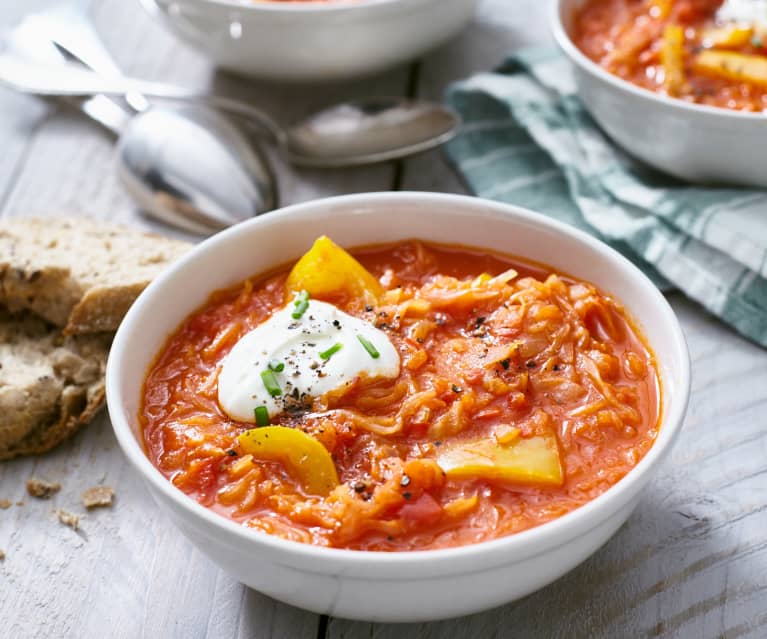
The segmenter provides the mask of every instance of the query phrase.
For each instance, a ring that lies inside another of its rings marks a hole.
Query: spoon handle
[[[86,11],[83,0],[55,5],[40,13],[30,15],[25,21],[38,31],[38,39],[46,39],[91,70],[104,76],[121,77],[122,72],[96,30]],[[145,98],[139,94],[130,93],[124,96],[126,102],[134,111],[142,112],[149,106]]]
[[[60,66],[66,69],[66,59],[50,38],[49,33],[54,30],[55,25],[47,14],[30,14],[17,26],[7,33],[4,39],[5,46],[16,55],[40,65]],[[52,100],[72,108],[78,109],[116,135],[119,136],[130,116],[129,112],[122,103],[102,95],[96,95],[91,97],[59,96]]]
[[[190,101],[205,104],[242,117],[247,123],[255,125],[267,132],[273,141],[284,149],[288,143],[286,133],[278,124],[263,112],[241,101],[162,83],[124,77],[104,77],[86,69],[72,66],[65,68],[30,63],[3,51],[0,55],[0,82],[22,92],[48,96],[87,96],[99,94],[115,96],[124,96],[131,93],[141,94],[145,97],[175,101]]]

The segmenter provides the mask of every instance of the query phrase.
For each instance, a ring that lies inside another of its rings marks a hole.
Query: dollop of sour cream
[[[716,17],[719,22],[730,22],[750,24],[755,27],[767,27],[767,0],[726,0],[717,11]]]
[[[255,422],[255,408],[265,406],[270,417],[292,408],[308,405],[310,399],[351,383],[361,374],[373,378],[396,378],[400,369],[400,356],[386,334],[365,321],[352,316],[325,302],[310,300],[308,306],[299,319],[293,318],[295,306],[292,302],[241,338],[225,358],[218,379],[218,401],[225,413],[237,421]],[[273,397],[275,381],[280,394]],[[272,393],[263,378],[266,373]]]

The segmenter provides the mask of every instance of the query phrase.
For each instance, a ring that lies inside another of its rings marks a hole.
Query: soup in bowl
[[[118,439],[164,508],[193,542],[239,580],[277,598],[319,612],[362,619],[396,621],[438,618],[473,612],[522,596],[560,576],[600,546],[626,518],[681,425],[689,388],[687,353],[679,327],[663,297],[635,267],[599,242],[537,214],[472,198],[426,194],[370,194],[304,204],[243,224],[206,241],[153,284],[134,306],[116,337],[108,369],[109,406]],[[460,603],[445,593],[463,591]]]

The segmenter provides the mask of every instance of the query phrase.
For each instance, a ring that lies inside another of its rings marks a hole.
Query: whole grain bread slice
[[[71,435],[90,420],[104,403],[105,393],[104,375],[111,335],[100,334],[65,336],[60,329],[25,311],[12,315],[7,309],[0,307],[0,459],[45,452]]]
[[[96,333],[116,330],[122,318],[138,295],[159,272],[189,249],[189,244],[157,235],[107,224],[87,218],[13,218],[0,220],[0,302],[13,312],[26,309],[34,312],[57,326],[63,327],[66,334]]]

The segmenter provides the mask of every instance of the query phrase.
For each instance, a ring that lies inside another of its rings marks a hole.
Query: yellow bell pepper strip
[[[448,448],[439,454],[437,462],[448,478],[461,479],[470,479],[474,478],[506,481],[527,484],[561,486],[564,480],[557,443],[554,436],[535,436],[528,438],[520,438],[507,445],[502,445],[490,437],[462,443]]]
[[[308,493],[326,497],[339,483],[336,468],[329,452],[319,441],[299,430],[281,426],[267,426],[248,430],[238,436],[239,445],[243,452],[252,455],[254,459],[281,462],[289,473],[297,479]]]
[[[354,298],[361,298],[368,302],[376,302],[384,291],[378,280],[347,252],[325,236],[321,236],[314,243],[310,250],[301,257],[290,272],[286,282],[286,290],[289,296],[305,290],[312,298],[342,292]]]
[[[711,27],[703,30],[702,35],[702,43],[705,48],[735,48],[743,46],[749,43],[752,37],[754,30],[751,26],[739,24],[732,24],[727,26],[715,27]]]
[[[670,95],[676,96],[684,92],[687,83],[684,68],[684,29],[678,25],[667,25],[663,30],[662,46],[660,54],[661,63],[664,71],[664,86]]]
[[[759,55],[753,55],[722,51],[703,50],[694,59],[693,66],[696,71],[713,76],[767,87],[767,57]]]

